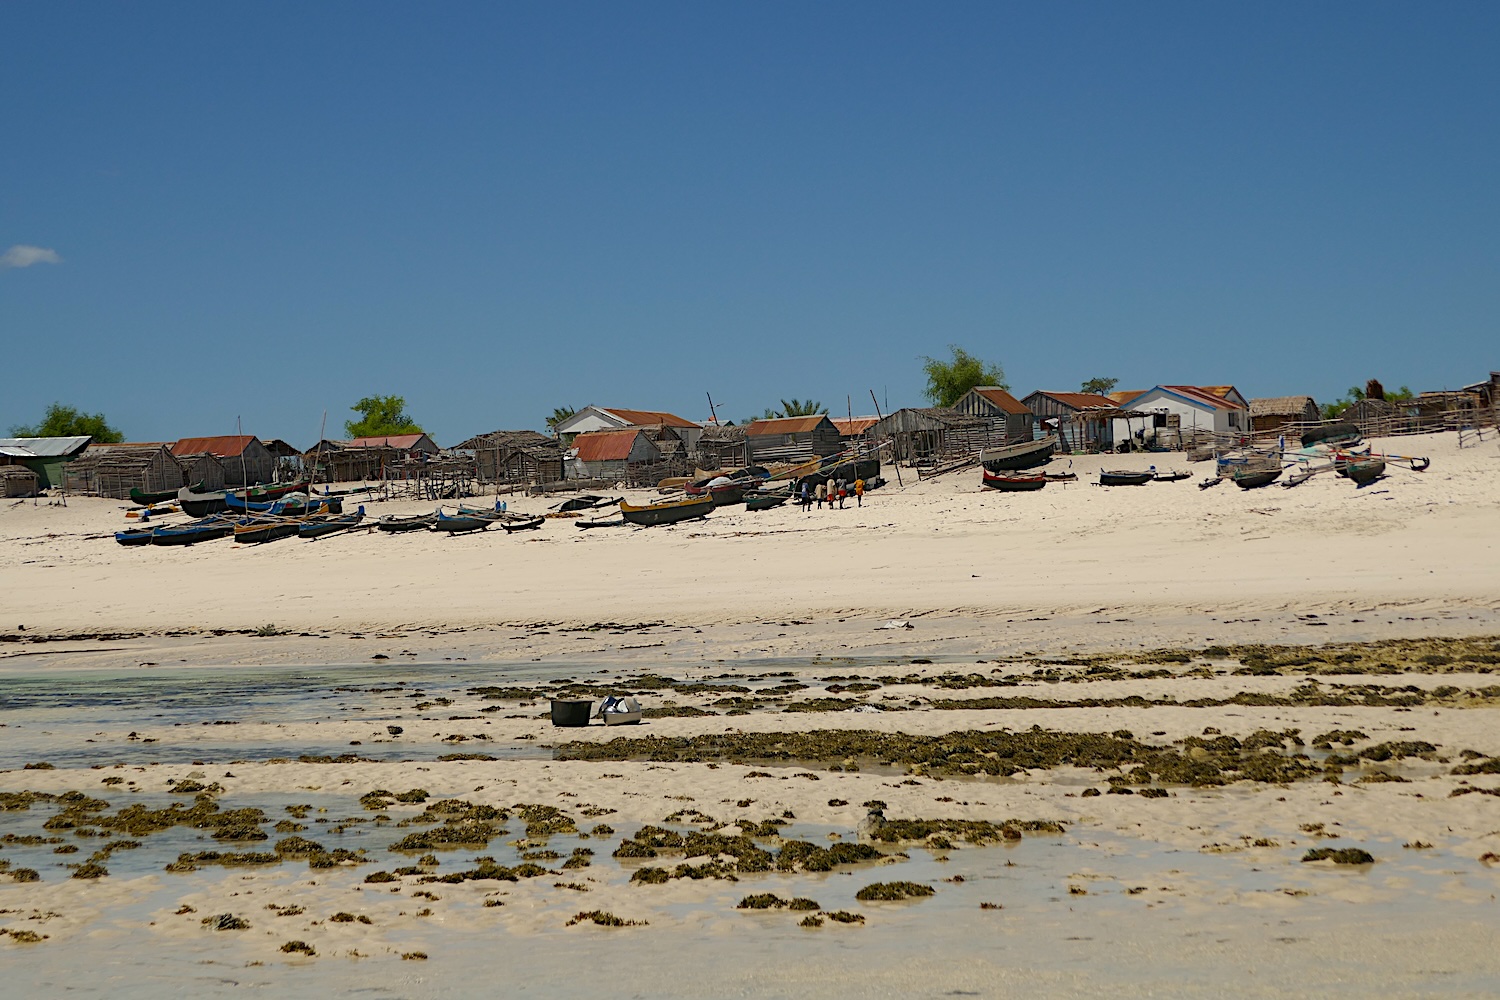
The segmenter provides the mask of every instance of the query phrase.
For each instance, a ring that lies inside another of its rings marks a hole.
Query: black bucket
[[[589,723],[593,703],[592,699],[552,699],[551,704],[551,722],[554,727],[586,727]]]

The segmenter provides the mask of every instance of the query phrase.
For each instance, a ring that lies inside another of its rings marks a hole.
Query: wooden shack
[[[128,499],[131,488],[146,492],[161,492],[178,489],[184,484],[181,467],[169,449],[164,444],[146,446],[113,446],[89,450],[64,470],[65,488],[72,492],[88,492],[99,496],[121,499]]]
[[[987,421],[994,444],[1029,440],[1032,436],[1033,414],[1029,408],[1003,388],[992,386],[974,387],[956,402],[952,409],[959,413],[982,418]]]
[[[201,482],[206,490],[213,491],[222,490],[225,485],[225,470],[222,462],[209,452],[174,456],[183,472],[184,485],[195,485]]]
[[[837,454],[843,450],[843,443],[837,428],[826,414],[757,420],[746,425],[747,464],[765,464],[779,462],[800,463]]]
[[[7,499],[36,497],[40,491],[39,478],[35,472],[19,464],[0,464],[0,495]],[[0,459],[0,463],[4,463],[4,459]]]
[[[1064,451],[1110,450],[1113,443],[1113,420],[1120,415],[1120,403],[1110,397],[1083,392],[1058,392],[1037,390],[1023,399],[1023,403],[1034,416],[1034,436],[1039,437],[1057,433]]]
[[[732,424],[707,424],[698,439],[695,463],[697,468],[707,471],[741,468],[749,464],[746,452],[746,427]]]
[[[633,466],[655,466],[660,464],[661,452],[642,428],[632,427],[627,429],[579,433],[574,439],[572,447],[565,456],[565,478],[582,479],[627,479]]]
[[[876,441],[891,441],[894,460],[911,464],[941,461],[967,454],[976,454],[988,445],[1004,443],[998,433],[992,434],[990,421],[983,417],[958,412],[949,408],[934,407],[930,408],[903,408],[888,415],[871,427],[870,432]]]
[[[224,435],[226,436],[189,438],[180,439],[171,446],[172,455],[181,456],[209,453],[223,464],[226,485],[238,487],[273,481],[277,463],[276,458],[259,439],[252,435]]]
[[[1311,396],[1302,395],[1256,398],[1249,401],[1252,432],[1258,433],[1273,433],[1287,423],[1315,423],[1321,420],[1319,408]]]
[[[454,451],[473,453],[478,478],[481,482],[523,485],[539,485],[563,479],[563,450],[555,439],[531,430],[508,431],[498,430],[484,435],[477,435],[457,445]]]

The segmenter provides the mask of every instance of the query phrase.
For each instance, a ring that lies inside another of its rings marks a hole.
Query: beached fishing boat
[[[238,543],[256,544],[268,542],[295,535],[304,521],[300,518],[258,518],[248,519],[243,523],[236,524],[233,529],[234,540]]]
[[[151,539],[152,545],[190,545],[198,542],[216,539],[232,534],[235,525],[232,520],[215,516],[210,516],[195,521],[176,525],[159,525],[153,529]]]
[[[379,518],[376,524],[378,530],[391,533],[428,529],[436,519],[434,513],[414,515],[384,515]]]
[[[755,483],[740,481],[717,481],[707,486],[688,486],[683,490],[688,497],[711,497],[715,507],[728,506],[743,502],[746,492],[754,487]]]
[[[559,513],[566,513],[610,506],[618,502],[618,498],[609,498],[597,495],[584,495],[566,500],[554,506]]]
[[[497,522],[506,532],[513,532],[540,529],[547,519],[541,515],[528,516],[513,514],[508,517]]]
[[[640,506],[633,505],[621,500],[619,506],[623,518],[630,523],[643,526],[657,526],[705,517],[712,511],[715,505],[712,497],[704,496]]]
[[[1168,473],[1157,473],[1152,480],[1154,482],[1176,482],[1186,480],[1192,478],[1192,473],[1186,472],[1170,472]]]
[[[631,525],[622,517],[597,519],[578,520],[574,522],[576,526],[581,529],[621,527]]]
[[[1248,467],[1235,469],[1230,476],[1235,484],[1243,489],[1251,489],[1265,487],[1276,481],[1282,474],[1282,468],[1278,466],[1273,468]]]
[[[1006,492],[1020,492],[1040,490],[1046,486],[1049,480],[1044,474],[1023,475],[991,473],[987,468],[982,471],[982,487],[989,489]]]
[[[453,534],[486,529],[493,522],[493,518],[464,515],[449,515],[440,509],[435,512],[434,519],[430,526],[434,530]]]
[[[226,494],[225,502],[229,510],[251,513],[259,513],[289,516],[305,516],[317,514],[342,514],[342,500],[338,498],[317,497],[311,498],[299,495],[288,496],[279,500],[265,501],[256,501],[248,500],[234,493]]]
[[[361,504],[353,514],[339,514],[307,519],[297,527],[298,538],[316,538],[355,527],[363,521],[366,509]]]
[[[1369,484],[1384,475],[1387,465],[1384,459],[1372,456],[1340,463],[1337,467],[1338,474],[1355,482],[1357,486],[1364,486]]]
[[[1319,444],[1328,446],[1353,443],[1361,440],[1362,435],[1358,426],[1352,423],[1344,422],[1311,429],[1301,435],[1301,442],[1304,448]]]
[[[1064,472],[1060,473],[1044,473],[1044,477],[1050,482],[1076,482],[1078,478],[1077,474],[1072,472]]]
[[[1142,485],[1151,481],[1156,477],[1154,465],[1148,471],[1140,472],[1124,470],[1101,470],[1099,484],[1106,486],[1127,486]]]
[[[776,508],[788,502],[792,495],[789,489],[782,490],[761,492],[750,492],[745,495],[745,502],[747,511],[762,511]]]
[[[201,492],[205,485],[201,479],[198,483],[177,489],[152,492],[143,491],[135,487],[129,488],[129,500],[137,506],[146,507],[169,501],[177,500],[182,489],[195,493]]]
[[[273,484],[244,490],[197,493],[187,486],[178,490],[176,496],[184,512],[193,517],[201,518],[227,510],[230,506],[229,499],[231,494],[239,500],[257,503],[272,502],[295,492],[306,492],[310,486],[310,480],[303,480],[295,483]]]
[[[115,533],[115,540],[122,545],[150,545],[154,527],[147,527],[122,530]]]
[[[1042,439],[1018,443],[995,448],[986,448],[980,452],[980,462],[990,472],[1001,472],[1033,468],[1044,464],[1051,459],[1058,446],[1058,438],[1052,434]]]

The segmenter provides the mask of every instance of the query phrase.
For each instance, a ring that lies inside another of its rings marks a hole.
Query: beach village
[[[722,422],[591,404],[544,432],[495,430],[442,448],[426,434],[291,444],[243,434],[104,446],[83,437],[0,441],[0,581],[0,949],[18,991],[153,996],[195,981],[208,996],[252,988],[280,995],[466,995],[501,980],[513,995],[570,996],[580,967],[619,971],[583,991],[592,996],[806,995],[996,995],[996,983],[1035,995],[1197,996],[1232,972],[1240,995],[1425,995],[1436,975],[1457,994],[1483,995],[1500,975],[1493,939],[1499,860],[1500,458],[1496,374],[1465,388],[1384,401],[1378,384],[1333,415],[1306,396],[1247,398],[1232,386],[1163,385],[1110,395],[975,387],[950,407]],[[714,987],[681,973],[684,948],[712,956]]]
[[[547,520],[571,520],[580,528],[666,525],[704,518],[716,510],[843,509],[881,487],[955,476],[998,492],[1036,492],[1051,483],[1085,482],[1111,487],[1194,480],[1201,489],[1227,482],[1244,489],[1297,486],[1325,472],[1365,488],[1395,469],[1426,472],[1431,457],[1367,442],[1451,431],[1462,445],[1479,443],[1496,427],[1500,372],[1455,391],[1405,392],[1394,402],[1374,379],[1355,402],[1326,415],[1310,395],[1247,399],[1235,386],[1165,385],[1105,393],[1036,390],[1020,399],[1001,387],[976,385],[949,407],[908,407],[868,416],[831,417],[826,412],[734,422],[694,421],[670,412],[589,405],[556,422],[550,435],[530,430],[488,431],[444,449],[425,432],[317,442],[308,448],[246,434],[183,438],[169,442],[96,443],[88,437],[0,439],[0,480],[9,499],[95,497],[130,501],[132,526],[115,533],[121,545],[186,545],[222,538],[253,544],[294,537],[312,540],[355,529],[463,533],[497,527],[509,532],[540,529]],[[377,503],[426,502],[430,511],[378,514]],[[1160,456],[1159,461],[1120,461],[1119,455]]]

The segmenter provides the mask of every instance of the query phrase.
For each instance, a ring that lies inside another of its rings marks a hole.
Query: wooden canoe
[[[435,522],[435,514],[421,514],[419,515],[385,515],[379,518],[376,524],[378,530],[391,533],[427,529]]]
[[[642,506],[636,506],[622,500],[619,505],[622,516],[627,522],[642,526],[657,526],[706,517],[714,509],[715,501],[711,496],[703,496]]]
[[[1279,466],[1275,468],[1245,468],[1235,470],[1232,475],[1233,483],[1243,489],[1249,489],[1265,487],[1276,481],[1281,475],[1283,470]]]
[[[193,493],[201,492],[206,484],[201,480],[196,484],[176,489],[152,492],[146,492],[134,487],[129,490],[129,498],[135,506],[148,507],[156,504],[179,499],[179,492],[184,489]]]
[[[1027,475],[1001,474],[992,473],[987,468],[982,471],[982,484],[984,488],[1005,492],[1023,492],[1039,490],[1047,486],[1048,478],[1042,474]]]
[[[1142,472],[1119,470],[1110,471],[1101,469],[1099,483],[1105,486],[1127,486],[1142,485],[1151,481],[1155,476],[1154,470]]]
[[[1000,472],[1033,468],[1044,464],[1051,459],[1058,446],[1058,437],[1049,436],[1039,440],[1022,442],[1001,447],[983,449],[980,454],[980,462],[990,472]]]
[[[788,502],[793,497],[789,489],[771,492],[750,492],[745,497],[746,510],[751,511],[760,511],[776,508]]]
[[[316,538],[355,527],[363,521],[366,509],[361,504],[355,513],[309,518],[298,526],[297,533],[299,538]]]
[[[436,513],[430,527],[434,530],[453,534],[486,529],[494,520],[488,516],[482,517],[463,515],[449,515],[439,509]]]

